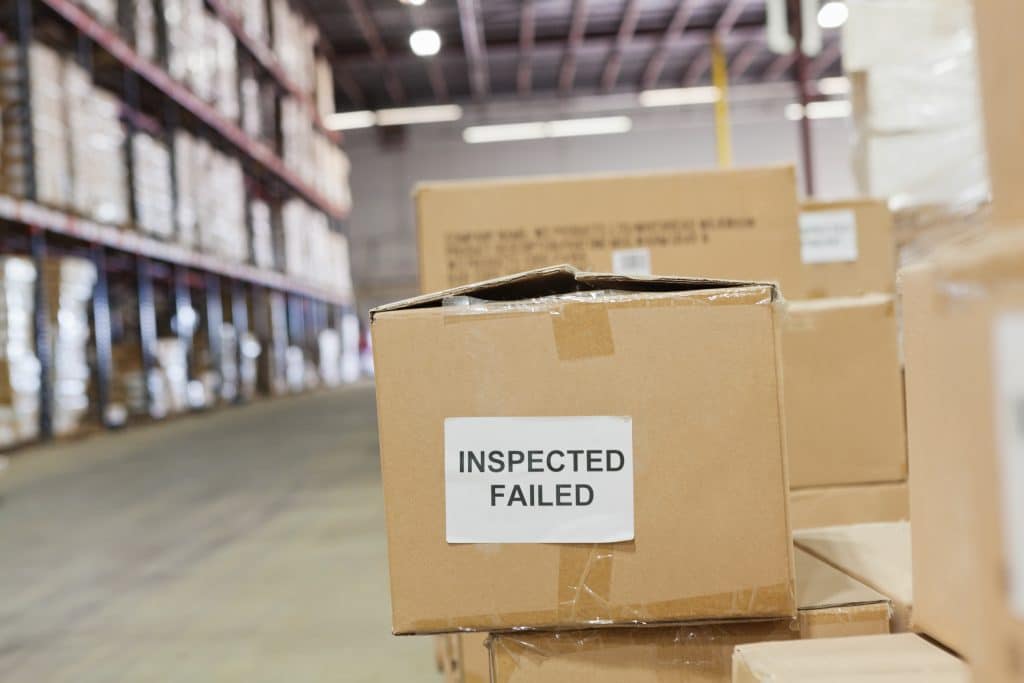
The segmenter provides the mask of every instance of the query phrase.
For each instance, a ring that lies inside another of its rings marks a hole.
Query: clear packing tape
[[[500,633],[491,635],[487,643],[491,660],[491,680],[496,683],[539,682],[586,679],[591,683],[619,682],[629,674],[640,675],[637,679],[654,683],[686,681],[730,681],[732,652],[736,645],[773,640],[799,639],[800,633],[797,621],[777,620],[741,623],[681,625],[640,628],[610,628],[573,631]]]

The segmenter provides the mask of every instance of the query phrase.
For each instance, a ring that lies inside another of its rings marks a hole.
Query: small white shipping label
[[[624,541],[634,539],[633,460],[632,422],[630,417],[606,416],[571,416],[567,417],[458,417],[445,419],[445,483],[446,539],[448,543],[599,543]]]
[[[651,259],[651,253],[649,248],[642,247],[638,248],[621,249],[612,251],[612,272],[615,274],[631,276],[638,275],[644,276],[652,274]]]
[[[844,262],[855,262],[858,258],[857,223],[855,213],[851,210],[832,210],[828,211],[810,211],[801,213],[799,218],[801,242],[801,258],[804,263],[813,264]]]
[[[1001,473],[1004,544],[1007,564],[1011,607],[1018,617],[1024,618],[1024,312],[1003,315],[996,320],[993,331],[994,354],[995,418],[996,442]]]

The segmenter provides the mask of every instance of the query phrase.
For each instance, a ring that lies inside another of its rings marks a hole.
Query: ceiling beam
[[[385,88],[393,103],[402,104],[405,100],[405,94],[401,83],[390,61],[388,51],[364,0],[348,0],[349,9],[355,18],[364,39],[369,47],[372,58],[381,68],[384,74],[384,82]]]
[[[354,77],[347,68],[338,68],[333,70],[336,81],[341,90],[354,108],[365,108],[366,104],[366,98]]]
[[[712,55],[711,42],[709,41],[704,49],[701,49],[691,60],[684,73],[683,84],[686,87],[692,87],[700,84],[706,71],[707,71],[711,64]]]
[[[776,57],[766,69],[763,75],[763,80],[772,81],[778,80],[794,65],[797,55],[796,49],[787,53],[781,54]]]
[[[645,66],[642,78],[642,89],[652,89],[656,86],[668,57],[669,50],[672,44],[681,38],[693,13],[695,5],[694,0],[679,0],[677,7],[657,47]]]
[[[563,56],[565,47],[564,36],[555,38],[534,39],[531,52],[534,60],[557,61]],[[713,30],[691,28],[673,44],[672,50],[683,52],[706,48],[710,45]],[[604,57],[614,45],[615,37],[587,35],[578,51],[578,57],[594,59]],[[368,78],[374,77],[381,66],[370,56],[361,55],[335,61],[338,68],[347,68]],[[488,45],[488,59],[496,62],[516,62],[521,53],[518,42]],[[626,47],[625,53],[648,53],[658,47],[662,33],[642,34],[638,32]],[[728,44],[744,44],[753,41],[765,42],[764,26],[736,27],[730,34]],[[447,47],[431,59],[455,66],[465,64],[465,53],[459,47]],[[389,62],[398,70],[415,69],[423,59],[410,53],[391,55]]]
[[[607,93],[614,89],[621,67],[622,58],[627,45],[634,36],[639,16],[639,0],[627,0],[620,23],[614,46],[602,72],[600,84],[601,90]]]
[[[576,71],[576,60],[577,52],[582,44],[585,32],[587,15],[587,0],[574,0],[572,11],[570,28],[567,40],[566,47],[559,72],[558,88],[561,94],[566,95],[571,91]]]
[[[535,36],[535,23],[534,0],[523,0],[521,9],[519,33],[519,58],[516,78],[517,90],[520,95],[528,95],[532,85],[532,61]]]
[[[489,89],[489,85],[486,46],[483,28],[479,15],[477,0],[457,0],[462,40],[469,73],[470,85],[473,97],[478,99],[487,96]]]
[[[832,67],[835,63],[841,59],[841,42],[837,39],[825,46],[822,50],[810,63],[807,68],[806,76],[808,80],[817,80]]]
[[[440,62],[432,58],[426,60],[426,68],[428,77],[435,99],[440,102],[447,102],[449,99],[449,94],[446,82]]]
[[[740,80],[747,73],[757,57],[764,53],[766,48],[763,44],[752,42],[742,48],[731,61],[729,71],[731,80]]]
[[[748,0],[729,0],[727,4],[715,25],[715,33],[720,39],[725,37],[730,33],[737,23]]]

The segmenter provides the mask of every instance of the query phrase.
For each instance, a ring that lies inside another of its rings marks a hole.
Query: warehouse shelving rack
[[[211,357],[221,358],[221,324],[228,314],[239,335],[251,330],[275,360],[274,366],[282,373],[288,345],[300,345],[308,354],[315,346],[317,332],[332,326],[340,331],[342,319],[355,311],[350,293],[337,293],[279,272],[227,260],[113,225],[103,224],[36,201],[30,112],[25,116],[29,176],[27,197],[0,196],[0,224],[6,225],[3,252],[10,253],[12,242],[31,257],[39,273],[49,253],[74,254],[92,259],[98,275],[92,302],[92,333],[97,401],[95,414],[103,427],[112,427],[107,414],[113,376],[110,277],[114,272],[134,277],[143,377],[155,366],[157,337],[156,287],[166,287],[177,315],[194,307],[193,294],[200,291]],[[160,98],[158,122],[168,134],[187,116],[211,139],[233,151],[242,162],[248,177],[263,181],[275,196],[298,196],[330,217],[332,228],[341,232],[348,208],[334,204],[290,170],[270,146],[249,136],[236,124],[175,80],[160,66],[139,56],[125,39],[68,0],[16,0],[7,21],[14,24],[24,70],[22,100],[30,109],[28,55],[38,14],[57,19],[73,32],[78,60],[91,72],[96,48],[122,70],[122,88],[126,109],[122,117],[129,132],[151,120],[142,110]],[[226,25],[244,51],[252,57],[282,93],[297,98],[308,113],[311,125],[337,144],[341,138],[325,129],[312,101],[291,82],[271,50],[246,34],[240,22],[220,0],[206,0],[207,7]],[[34,300],[35,349],[40,365],[39,435],[42,440],[53,437],[50,322],[44,278],[36,277]],[[191,360],[195,330],[176,329]],[[260,378],[260,388],[265,394],[284,377]],[[176,179],[171,171],[172,199],[177,206]],[[133,182],[129,182],[129,208],[134,214]],[[147,403],[154,399],[147,387]]]

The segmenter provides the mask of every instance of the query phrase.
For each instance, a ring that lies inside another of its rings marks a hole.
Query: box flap
[[[777,287],[771,283],[759,283],[746,281],[668,276],[629,276],[612,274],[584,272],[570,265],[562,264],[505,276],[415,297],[377,307],[370,311],[371,322],[378,313],[391,311],[438,306],[447,298],[461,296],[470,296],[496,301],[511,301],[578,292],[605,290],[640,292],[678,292],[755,286],[772,287],[772,300],[778,298]]]
[[[886,596],[798,548],[794,552],[796,579],[797,602],[800,610],[811,610],[890,602]]]

